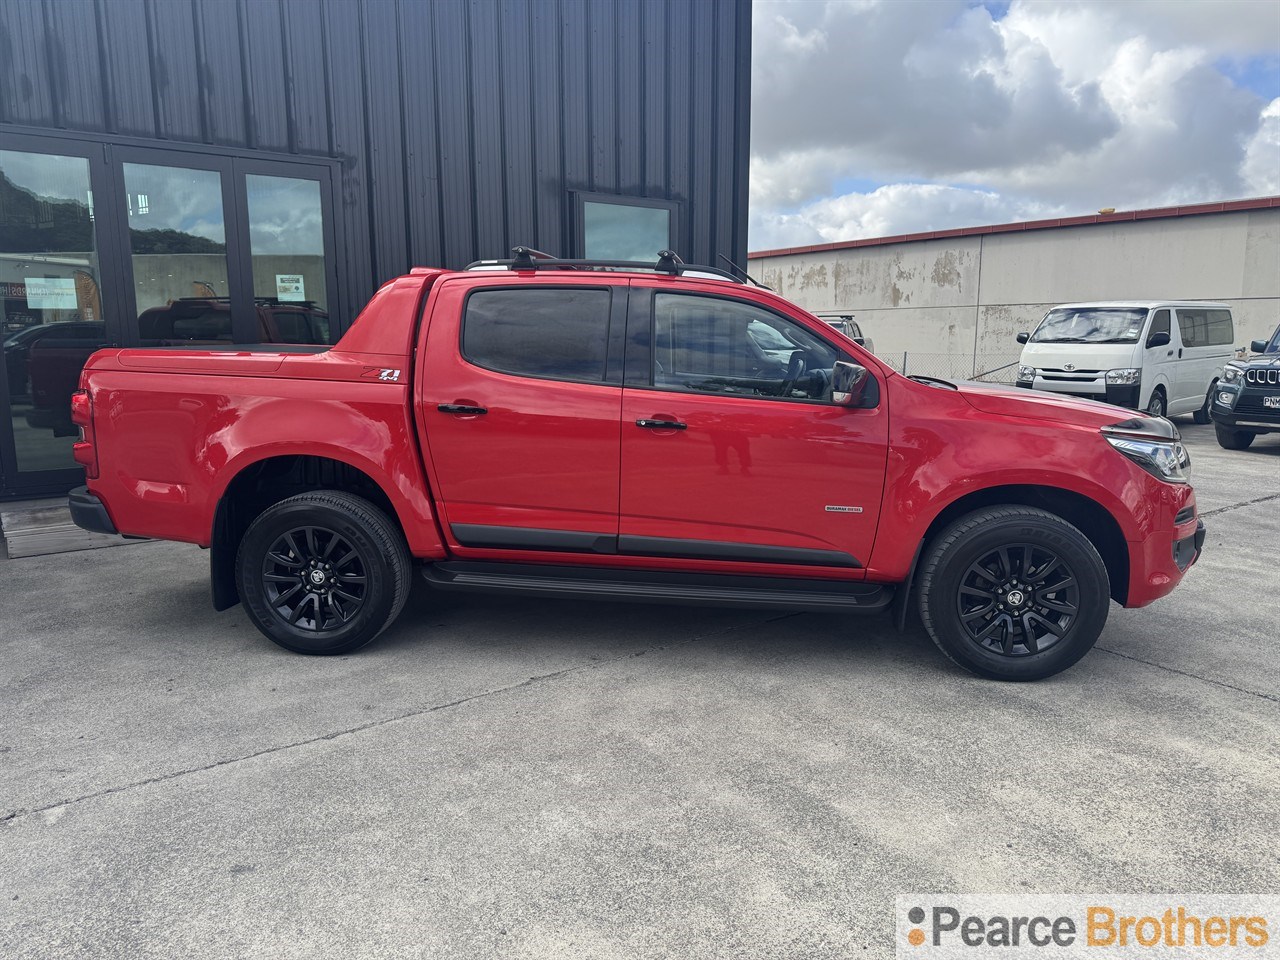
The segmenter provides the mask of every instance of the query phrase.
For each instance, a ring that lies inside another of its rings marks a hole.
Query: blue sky
[[[1179,0],[1042,2],[954,0],[754,0],[751,249],[758,249],[1093,212],[1106,205],[1124,209],[1280,194],[1280,2]]]

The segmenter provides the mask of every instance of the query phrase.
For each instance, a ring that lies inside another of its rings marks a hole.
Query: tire
[[[1166,416],[1167,409],[1167,405],[1164,392],[1162,387],[1156,387],[1153,391],[1147,405],[1145,412],[1151,416],[1160,417]]]
[[[1015,505],[983,509],[962,517],[943,530],[925,550],[919,584],[919,613],[930,637],[950,659],[979,676],[1002,681],[1034,681],[1054,675],[1073,665],[1094,646],[1108,618],[1110,595],[1108,572],[1094,545],[1076,527],[1045,510]]]
[[[1249,431],[1235,430],[1215,422],[1215,431],[1218,443],[1221,447],[1231,450],[1243,450],[1249,448],[1257,434]]]
[[[1207,424],[1211,422],[1210,410],[1213,397],[1219,382],[1216,380],[1212,381],[1206,394],[1204,403],[1201,408],[1195,411],[1192,416],[1194,423],[1202,425]]]
[[[342,491],[324,490],[301,494],[272,505],[254,520],[240,542],[236,560],[236,577],[244,607],[255,626],[273,642],[295,653],[314,655],[346,654],[369,643],[391,624],[404,606],[410,591],[411,559],[401,531],[382,511],[367,500]]]

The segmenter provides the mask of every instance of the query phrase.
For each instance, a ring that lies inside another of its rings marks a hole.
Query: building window
[[[670,201],[632,198],[595,194],[577,194],[580,254],[588,259],[656,262],[659,251],[676,248],[678,204]]]

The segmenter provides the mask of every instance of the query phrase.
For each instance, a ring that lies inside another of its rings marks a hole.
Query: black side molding
[[[434,588],[453,591],[512,594],[546,598],[572,598],[671,604],[709,605],[788,610],[876,613],[885,609],[894,597],[895,587],[877,583],[817,580],[810,578],[777,578],[592,567],[447,561],[424,565],[422,577]]]
[[[617,538],[619,553],[647,556],[730,561],[739,561],[856,568],[861,566],[857,559],[846,553],[835,551],[728,542],[676,539],[623,535]]]
[[[615,535],[584,532],[473,524],[451,524],[451,529],[458,542],[464,546],[497,549],[511,549],[594,553],[599,554],[613,554],[617,552],[617,539]]]
[[[72,520],[78,526],[89,531],[113,535],[118,533],[102,501],[88,491],[87,486],[81,486],[72,490],[68,497],[68,504]]]

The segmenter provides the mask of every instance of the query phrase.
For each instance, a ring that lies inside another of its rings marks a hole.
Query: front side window
[[[832,370],[838,355],[835,349],[800,325],[762,308],[736,300],[681,294],[657,293],[654,297],[654,340],[653,385],[662,389],[764,398],[817,401],[830,401]]]
[[[462,352],[469,362],[494,371],[530,377],[600,383],[604,382],[611,294],[607,288],[519,288],[477,290],[468,297],[462,326]]]

